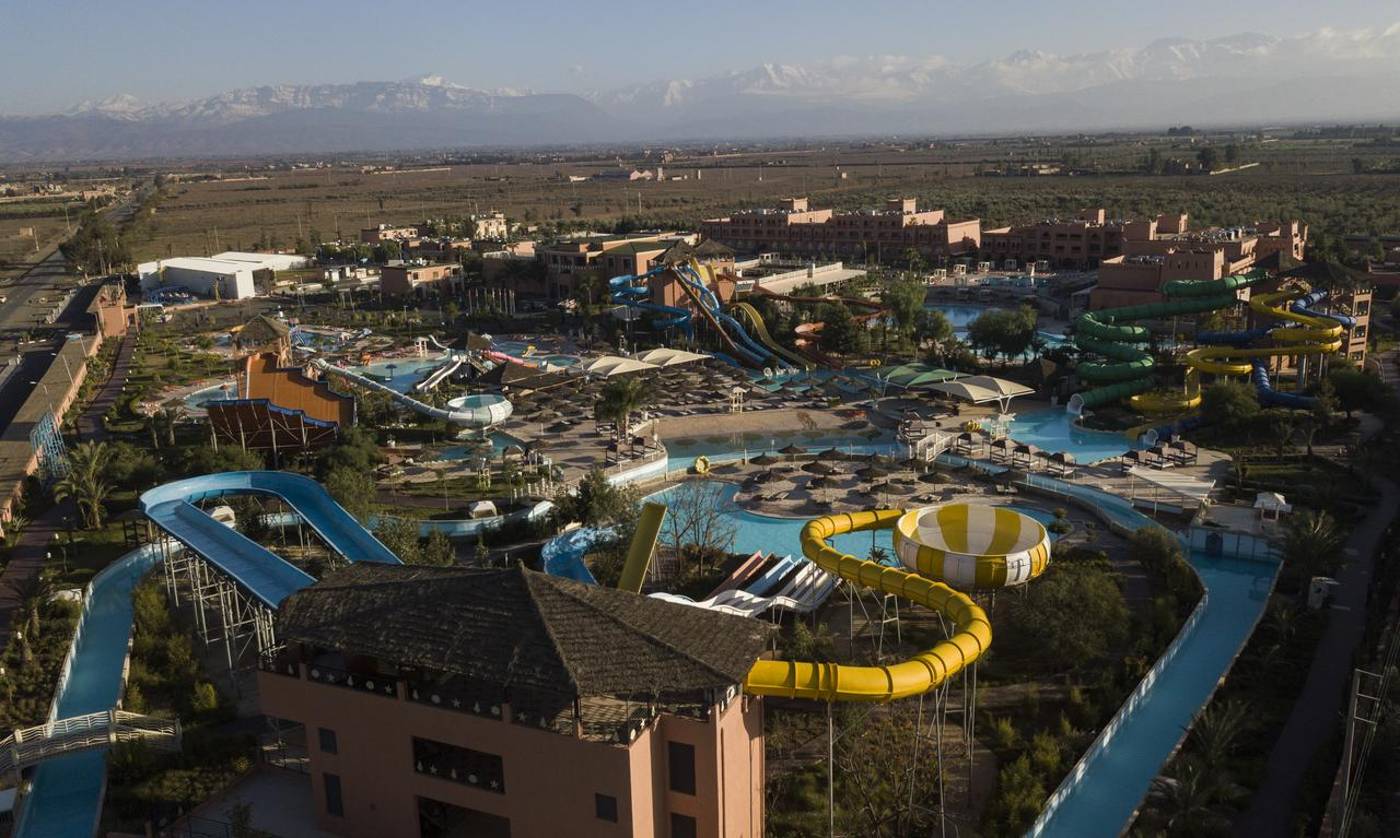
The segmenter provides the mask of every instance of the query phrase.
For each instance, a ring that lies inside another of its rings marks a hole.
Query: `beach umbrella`
[[[780,449],[779,453],[789,456],[790,458],[805,453],[805,449],[795,444],[790,444]]]
[[[871,480],[887,476],[888,474],[887,470],[877,465],[872,464],[861,468],[855,472],[856,476],[864,480]]]
[[[778,460],[766,453],[764,453],[751,459],[750,463],[755,465],[766,466],[772,465],[778,462]]]
[[[769,469],[754,476],[755,482],[764,483],[772,482],[774,480],[779,479],[779,475]]]
[[[837,461],[847,459],[846,454],[835,448],[829,448],[817,454],[816,459],[823,461]]]
[[[832,475],[836,470],[824,462],[818,460],[806,464],[802,466],[802,470],[812,474],[823,475]]]
[[[819,489],[828,488],[832,482],[829,478],[823,475],[818,475],[809,479],[807,486],[811,489]]]

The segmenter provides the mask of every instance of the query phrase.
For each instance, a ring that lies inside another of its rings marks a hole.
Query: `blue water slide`
[[[1236,347],[1246,347],[1267,339],[1273,328],[1261,328],[1252,330],[1234,331],[1214,331],[1198,332],[1196,338],[1197,344],[1210,345],[1220,345]]]
[[[1277,391],[1272,386],[1267,366],[1261,361],[1256,360],[1253,364],[1251,380],[1255,387],[1257,396],[1260,403],[1265,405],[1297,409],[1310,409],[1316,405],[1316,397]]]
[[[645,281],[667,268],[655,268],[641,275],[623,275],[609,279],[609,289],[612,302],[618,305],[624,305],[646,311],[654,312],[659,316],[653,319],[653,325],[660,329],[679,327],[689,336],[693,335],[692,313],[685,308],[652,303],[647,299],[651,293]]]
[[[251,594],[274,609],[286,596],[315,582],[311,576],[250,539],[214,520],[193,504],[198,501],[230,494],[259,494],[277,497],[295,511],[334,551],[350,561],[366,561],[397,564],[401,561],[331,497],[319,483],[302,475],[272,471],[248,471],[206,475],[168,483],[145,492],[140,499],[142,512],[163,530],[245,587]]]
[[[761,367],[769,364],[773,353],[753,339],[739,322],[723,312],[717,297],[689,265],[676,266],[676,273],[697,295],[707,310],[726,331],[734,342],[734,348],[745,361],[756,367]]]
[[[1347,329],[1351,329],[1357,324],[1353,317],[1346,315],[1313,310],[1311,309],[1330,295],[1326,290],[1312,292],[1294,301],[1290,307],[1293,312],[1310,316],[1333,320]]]

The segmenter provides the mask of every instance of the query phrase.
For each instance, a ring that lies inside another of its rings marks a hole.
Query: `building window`
[[[465,835],[474,838],[510,838],[511,832],[509,819],[496,815],[419,796],[418,802],[419,835],[423,838],[458,838]]]
[[[500,793],[505,793],[503,770],[503,762],[501,757],[446,743],[414,737],[412,741],[414,754],[414,766],[416,772],[449,780]]]
[[[694,795],[696,790],[695,771],[695,750],[693,745],[676,742],[668,742],[668,750],[669,786],[672,791]]]
[[[598,819],[615,823],[618,821],[618,807],[616,797],[602,794],[595,794],[595,814]]]
[[[698,832],[696,819],[690,816],[674,813],[670,814],[670,838],[696,838]]]
[[[338,749],[337,737],[334,730],[323,728],[318,728],[319,748],[322,753],[331,754],[338,754]]]
[[[323,782],[325,797],[325,805],[327,814],[339,817],[344,815],[342,791],[340,778],[337,774],[323,773]]]

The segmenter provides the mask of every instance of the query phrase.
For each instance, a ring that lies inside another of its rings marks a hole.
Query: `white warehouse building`
[[[138,274],[142,290],[147,292],[161,288],[182,288],[193,294],[227,300],[245,299],[257,295],[256,281],[260,272],[266,272],[266,278],[276,271],[302,267],[309,261],[303,256],[229,251],[210,257],[177,257],[138,264]]]

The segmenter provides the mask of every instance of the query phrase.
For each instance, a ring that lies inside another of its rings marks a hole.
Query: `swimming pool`
[[[183,402],[187,410],[203,410],[209,401],[238,398],[238,389],[236,380],[231,380],[226,382],[201,389],[189,394],[184,398]]]
[[[760,551],[782,555],[791,554],[800,555],[800,534],[804,525],[815,516],[810,515],[794,518],[763,515],[742,508],[734,500],[740,489],[737,484],[714,480],[694,481],[708,487],[718,487],[723,513],[735,526],[735,538],[730,552],[748,554]],[[868,556],[873,547],[883,548],[889,557],[888,564],[898,565],[894,558],[891,529],[857,533],[848,533],[834,537],[830,543],[844,552],[861,557]],[[1053,512],[1025,505],[1008,505],[1013,509],[1034,518],[1046,526],[1055,520]],[[667,504],[678,487],[674,486],[648,495],[647,499]],[[890,502],[892,506],[900,505],[896,498]]]
[[[1088,430],[1074,425],[1074,417],[1063,409],[1056,407],[1017,415],[1009,429],[1009,435],[1016,441],[1031,444],[1045,451],[1071,453],[1081,465],[1121,456],[1126,451],[1142,447],[1122,433]]]
[[[493,348],[505,354],[528,363],[546,363],[555,367],[571,367],[580,364],[582,360],[579,356],[558,353],[543,353],[536,351],[526,356],[525,352],[532,345],[524,341],[502,340],[493,342]]]
[[[433,459],[456,460],[479,458],[484,452],[484,447],[468,443],[448,447],[438,452],[427,455]],[[499,457],[504,450],[513,445],[523,446],[522,441],[506,432],[494,431],[488,434],[487,438],[490,444],[490,452],[493,457]]]
[[[409,393],[413,387],[427,372],[440,366],[446,361],[442,356],[429,358],[408,358],[388,359],[357,367],[350,368],[354,372],[377,378],[394,390],[401,393]]]
[[[687,469],[694,465],[695,458],[703,455],[715,462],[742,458],[745,451],[754,456],[766,451],[774,456],[779,449],[795,444],[815,453],[832,447],[849,454],[901,454],[905,449],[896,442],[892,433],[872,427],[865,431],[855,431],[840,429],[757,432],[739,432],[698,436],[667,437],[663,440],[668,452],[668,469]]]
[[[926,304],[925,309],[942,312],[949,322],[958,338],[966,340],[969,325],[985,312],[996,309],[1011,310],[1005,307],[961,304]],[[1065,344],[1070,340],[1066,336],[1044,330],[1038,330],[1037,334],[1048,349]]]

